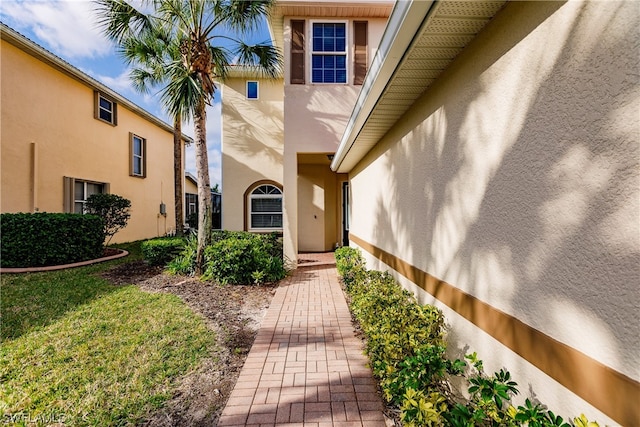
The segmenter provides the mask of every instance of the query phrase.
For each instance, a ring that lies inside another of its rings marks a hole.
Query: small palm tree
[[[266,16],[274,0],[151,0],[144,4],[153,10],[149,12],[137,9],[124,0],[95,0],[98,8],[99,22],[105,33],[120,46],[123,52],[141,52],[139,77],[150,82],[162,82],[161,99],[166,110],[176,119],[193,119],[195,130],[195,144],[199,207],[198,242],[196,261],[196,273],[201,275],[204,261],[204,248],[211,242],[211,199],[206,138],[206,106],[211,104],[216,90],[215,80],[227,77],[232,57],[240,65],[253,67],[260,76],[274,78],[280,74],[282,56],[275,47],[268,43],[248,45],[240,38],[256,28],[262,17]],[[149,63],[145,62],[145,58],[154,58]]]

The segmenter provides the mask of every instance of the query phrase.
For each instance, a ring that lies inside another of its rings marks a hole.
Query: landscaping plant
[[[85,207],[86,213],[99,216],[103,221],[103,233],[105,242],[105,246],[108,245],[114,235],[119,231],[126,226],[130,217],[130,213],[131,201],[125,198],[115,194],[98,193],[90,195],[87,199]]]
[[[92,215],[53,213],[5,213],[0,215],[0,227],[1,243],[0,266],[4,268],[11,267],[36,267],[66,264],[98,258],[102,256],[103,250],[102,244],[104,239],[102,222],[99,217]]]
[[[399,411],[401,420],[405,426],[447,426],[464,427],[489,426],[570,427],[598,427],[597,423],[588,421],[584,415],[574,418],[572,423],[546,409],[542,404],[526,399],[524,405],[514,406],[510,400],[520,392],[509,371],[503,369],[491,375],[485,374],[482,362],[475,353],[467,355],[464,360],[451,360],[446,357],[445,320],[441,311],[432,306],[419,304],[413,295],[404,289],[387,273],[366,270],[364,260],[359,250],[343,246],[335,251],[336,265],[350,299],[350,308],[366,337],[366,350],[386,400]],[[450,380],[455,377],[468,383],[468,398],[456,391]]]
[[[205,280],[213,280],[221,284],[255,284],[276,282],[286,276],[282,254],[282,247],[277,234],[257,234],[245,232],[215,231],[212,235],[212,244],[205,249],[205,270],[201,278]],[[197,242],[193,239],[189,239],[182,252],[172,261],[168,265],[169,272],[176,274],[194,275],[196,270],[196,258]]]
[[[186,239],[181,237],[166,237],[164,238],[158,238],[142,242],[141,247],[144,259],[151,265],[165,265],[177,257],[185,247]]]

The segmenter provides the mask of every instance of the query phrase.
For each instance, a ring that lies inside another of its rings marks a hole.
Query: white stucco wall
[[[353,85],[352,63],[353,48],[352,43],[348,42],[349,48],[347,59],[348,69],[347,84],[312,84],[309,76],[311,51],[307,48],[306,85],[290,85],[289,67],[291,32],[290,25],[291,17],[285,17],[284,49],[285,65],[284,109],[284,135],[285,141],[284,158],[285,204],[285,229],[284,248],[286,257],[294,262],[297,258],[299,234],[298,213],[298,166],[297,153],[333,153],[337,150],[340,140],[352,111],[361,86]],[[367,18],[368,28],[369,64],[375,55],[386,24],[386,18]],[[313,20],[322,21],[335,21],[346,22],[350,38],[354,20],[364,20],[361,18],[302,17],[293,19],[306,19],[306,30],[309,35]],[[306,246],[306,250],[321,250],[326,240],[322,237],[317,245],[313,244]],[[325,236],[325,231],[310,234],[305,231],[302,237],[307,238]],[[335,217],[335,213],[331,212],[331,218]],[[335,226],[333,232],[328,234],[335,235]],[[332,236],[330,240],[337,239]]]
[[[246,100],[246,81],[256,79],[240,78],[231,78],[226,81],[223,87],[222,120],[223,131],[222,146],[222,228],[229,230],[244,230],[245,208],[244,194],[251,185],[259,181],[268,180],[283,185],[283,146],[284,142],[283,129],[283,81],[271,81],[263,80],[259,82],[259,100]]]
[[[516,2],[508,4],[471,45],[351,173],[352,203],[351,233],[566,344],[634,380],[640,380],[640,326],[638,319],[640,272],[640,88],[638,81],[640,42],[640,9],[635,2]],[[477,351],[488,371],[509,368],[520,386],[521,400],[532,395],[565,417],[583,413],[602,424],[619,424],[570,392],[441,303],[451,327],[452,352]],[[439,303],[415,287],[422,301]],[[384,268],[365,251],[371,268]]]

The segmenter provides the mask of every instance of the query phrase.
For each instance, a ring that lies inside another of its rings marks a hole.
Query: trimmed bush
[[[351,300],[350,308],[367,338],[366,350],[371,360],[374,375],[378,378],[386,400],[398,408],[404,426],[435,426],[450,425],[455,427],[492,426],[584,427],[588,426],[597,427],[597,423],[588,421],[584,415],[573,419],[573,424],[548,410],[542,404],[526,399],[524,406],[513,407],[510,399],[519,392],[509,372],[503,369],[490,375],[483,372],[483,364],[475,353],[464,356],[471,366],[462,360],[450,360],[446,357],[445,320],[441,311],[432,306],[419,304],[413,295],[404,289],[387,273],[366,270],[362,256],[357,249],[345,247],[336,250],[336,264]],[[450,380],[453,375],[468,383],[468,400],[455,395]]]
[[[212,244],[205,249],[205,270],[202,279],[207,280],[213,280],[221,284],[254,284],[274,282],[286,277],[282,254],[282,245],[278,234],[257,234],[245,232],[225,231],[214,231],[212,235]],[[196,243],[194,239],[188,241],[181,254],[168,264],[168,269],[171,273],[193,275],[195,270],[195,255]]]
[[[352,285],[363,280],[364,280],[366,271],[364,260],[359,250],[347,246],[343,246],[335,250],[336,266],[337,270],[348,290],[349,290]]]
[[[96,215],[102,218],[103,224],[103,230],[105,246],[109,243],[114,234],[126,226],[130,217],[130,213],[131,201],[119,195],[106,193],[99,193],[88,196],[86,203],[86,213]]]
[[[49,213],[22,213],[12,214],[6,213],[0,215],[1,252],[0,263],[1,267],[36,267],[58,265],[84,261],[101,257],[103,253],[103,223],[100,217],[92,215]]]
[[[181,253],[185,246],[186,241],[184,238],[176,237],[172,237],[168,238],[159,238],[141,242],[141,248],[144,259],[151,265],[165,265],[177,257]]]

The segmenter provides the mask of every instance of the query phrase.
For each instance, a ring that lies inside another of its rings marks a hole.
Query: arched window
[[[283,222],[283,197],[282,192],[278,187],[269,184],[265,184],[257,187],[250,193],[248,206],[249,210],[249,231],[277,231],[282,230]]]

